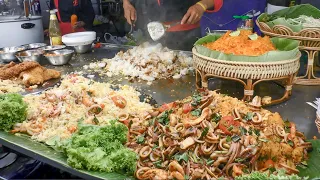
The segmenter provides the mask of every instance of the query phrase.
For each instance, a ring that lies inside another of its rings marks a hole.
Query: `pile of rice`
[[[15,81],[11,80],[1,80],[0,78],[0,94],[9,93],[14,93],[23,92],[25,91],[23,85],[19,83],[20,82],[13,80]]]
[[[109,77],[116,75],[123,75],[128,76],[132,78],[137,78],[148,81],[153,81],[157,79],[164,79],[172,77],[177,79],[184,75],[188,74],[190,70],[194,70],[192,69],[193,64],[192,57],[190,57],[186,54],[182,52],[176,52],[164,47],[160,44],[155,45],[151,46],[148,42],[141,45],[132,49],[127,50],[126,52],[119,52],[114,58],[110,59],[103,59],[102,61],[94,63],[84,66],[84,69],[92,69],[100,73],[105,74]]]
[[[98,125],[105,125],[111,120],[117,119],[122,114],[128,114],[131,116],[142,116],[144,113],[152,111],[152,106],[144,102],[141,102],[139,97],[140,93],[130,86],[120,86],[120,89],[115,91],[111,88],[111,84],[96,82],[81,76],[69,75],[62,82],[60,86],[52,89],[39,95],[29,95],[25,96],[24,101],[28,104],[27,115],[27,120],[22,123],[16,125],[21,131],[26,130],[28,134],[32,135],[32,138],[41,142],[46,142],[56,138],[63,139],[70,137],[77,127],[79,120],[86,124],[93,124],[93,118],[96,117],[98,121]],[[83,104],[83,92],[89,93],[91,101],[104,107],[99,115],[88,115],[89,108]],[[122,96],[127,102],[126,108],[121,109],[115,105],[111,98],[111,94]],[[50,94],[54,94],[58,100],[54,102],[50,102],[48,96],[44,93]]]

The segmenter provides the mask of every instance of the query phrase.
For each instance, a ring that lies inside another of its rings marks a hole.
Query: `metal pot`
[[[44,42],[44,37],[42,21],[41,16],[35,16],[28,18],[19,18],[19,16],[0,16],[0,33],[1,35],[0,48],[14,46],[18,46],[26,44],[36,43],[40,43]]]

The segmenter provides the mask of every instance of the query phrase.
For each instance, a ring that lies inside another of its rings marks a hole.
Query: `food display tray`
[[[293,32],[289,27],[282,25],[275,25],[273,28],[269,27],[266,23],[258,21],[259,17],[256,21],[256,23],[260,29],[263,34],[273,37],[278,37],[292,39],[301,41],[300,42],[300,47],[299,45],[300,50],[304,51],[307,53],[308,57],[308,64],[307,69],[305,75],[298,77],[295,78],[294,83],[304,85],[320,85],[320,78],[316,77],[314,74],[314,69],[313,67],[314,63],[314,59],[317,52],[320,51],[320,29],[318,28],[306,28],[302,30],[299,32]]]
[[[74,169],[67,164],[66,158],[63,154],[56,151],[50,147],[42,143],[37,142],[30,139],[30,138],[23,135],[19,136],[11,134],[6,132],[0,131],[0,144],[5,146],[16,151],[38,160],[65,171],[84,179],[108,179],[112,180],[127,179],[135,179],[132,177],[126,176],[122,174],[115,173],[111,173],[93,172]]]
[[[281,61],[267,62],[239,62],[215,59],[199,54],[194,47],[193,52],[194,65],[196,70],[196,82],[198,88],[204,87],[208,87],[208,80],[211,78],[219,78],[231,80],[239,82],[244,85],[244,95],[243,100],[249,101],[253,99],[254,93],[254,89],[257,84],[264,81],[268,81],[281,80],[285,81],[285,92],[283,96],[279,99],[274,100],[268,105],[280,103],[288,99],[292,92],[292,86],[294,78],[295,77],[300,66],[299,60],[301,56],[301,53],[298,54],[296,58],[288,60]]]

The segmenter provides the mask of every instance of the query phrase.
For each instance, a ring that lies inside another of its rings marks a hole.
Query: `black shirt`
[[[190,7],[198,2],[198,0],[161,0],[161,3],[159,7],[158,0],[135,0],[134,4],[137,11],[137,16],[136,28],[141,29],[147,34],[148,34],[146,26],[148,22],[154,21],[167,22],[176,22],[181,21],[183,17],[186,13]],[[175,32],[167,32],[165,37],[162,38],[159,42],[171,49],[184,50],[190,51],[192,48],[194,43],[201,35],[200,28],[195,28],[197,29],[187,31]]]
[[[59,9],[61,20],[64,22],[70,22],[70,19],[72,14],[76,14],[78,17],[78,21],[82,21],[85,23],[85,27],[83,27],[87,30],[90,30],[92,27],[95,16],[94,10],[92,5],[91,0],[78,0],[78,5],[74,6],[73,4],[73,0],[59,0]],[[56,8],[54,2],[54,0],[50,0],[50,9],[54,9]]]
[[[136,0],[135,6],[138,12],[138,15],[144,14],[145,15],[152,21],[160,21],[164,22],[177,21],[181,20],[189,8],[193,5],[199,1],[197,0],[160,0],[160,5],[159,7],[158,0]]]

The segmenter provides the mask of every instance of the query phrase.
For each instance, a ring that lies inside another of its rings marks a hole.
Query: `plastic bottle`
[[[62,38],[59,23],[57,19],[56,12],[56,10],[50,10],[50,16],[49,29],[49,33],[50,43],[52,46],[55,45],[62,45]]]
[[[248,30],[253,31],[253,23],[252,19],[248,16],[232,16],[236,19],[241,19],[241,20],[238,25],[237,28],[237,30]]]

